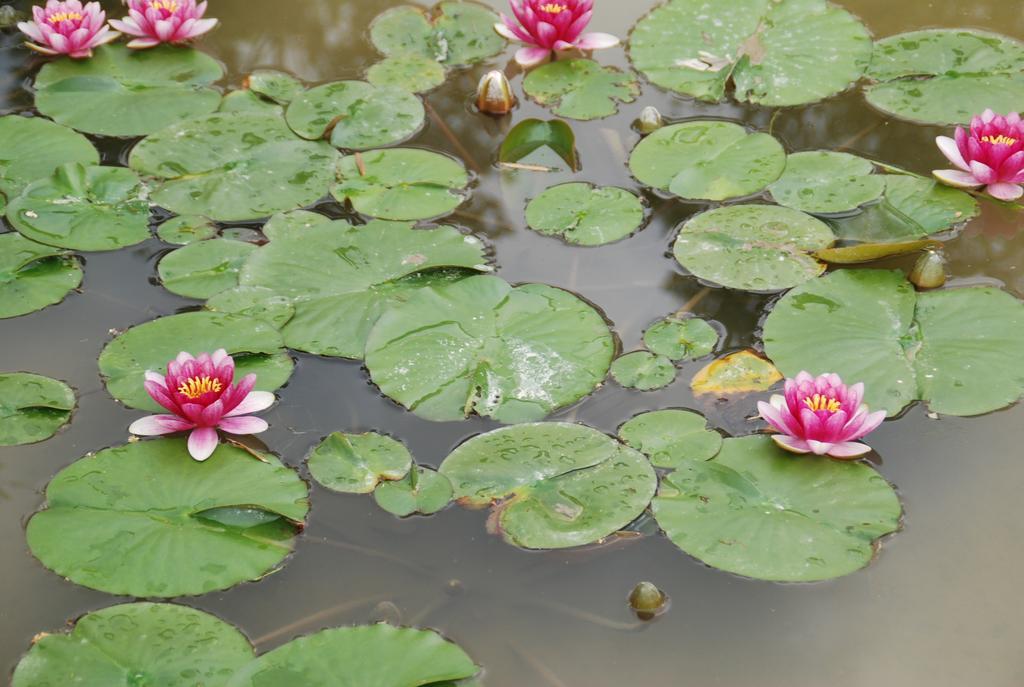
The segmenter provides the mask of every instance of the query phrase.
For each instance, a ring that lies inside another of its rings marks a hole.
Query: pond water
[[[214,613],[241,628],[262,652],[318,628],[386,619],[439,629],[484,666],[487,686],[611,687],[615,685],[912,686],[978,685],[1008,687],[1024,684],[1024,598],[1019,587],[1024,560],[1024,520],[1020,516],[1024,407],[979,417],[932,419],[918,405],[871,436],[880,472],[897,487],[905,509],[904,531],[886,542],[877,562],[850,576],[818,584],[778,584],[744,579],[704,566],[661,536],[633,538],[579,550],[528,553],[485,533],[486,513],[452,507],[432,517],[399,520],[378,508],[370,497],[334,494],[312,483],[312,512],[296,552],[284,569],[263,580],[182,602]],[[453,74],[445,85],[427,96],[429,123],[413,144],[460,156],[478,176],[473,197],[449,219],[471,229],[494,246],[500,276],[513,283],[541,281],[576,292],[604,310],[627,351],[639,348],[641,332],[654,321],[682,307],[724,326],[726,350],[758,345],[761,316],[775,297],[708,288],[683,272],[669,254],[675,225],[704,206],[654,198],[650,224],[629,240],[598,248],[571,247],[525,229],[523,203],[548,185],[576,179],[641,191],[623,162],[638,138],[628,126],[645,105],[655,105],[670,120],[709,115],[772,131],[792,151],[834,147],[926,174],[941,161],[932,141],[943,129],[894,121],[869,108],[858,90],[812,105],[778,111],[735,104],[708,105],[675,98],[646,83],[641,97],[609,119],[573,123],[584,169],[579,174],[501,174],[493,165],[496,146],[514,121],[548,112],[524,101],[510,118],[495,120],[475,114],[468,104],[484,65]],[[26,548],[24,528],[52,475],[86,453],[122,442],[136,413],[115,403],[99,381],[95,359],[113,331],[200,305],[165,291],[156,280],[156,262],[170,248],[155,238],[123,251],[87,254],[83,287],[58,306],[0,323],[3,370],[29,370],[68,381],[81,397],[71,426],[44,443],[0,450],[0,665],[10,671],[37,632],[59,630],[69,619],[116,602],[110,596],[68,583],[39,565]],[[256,67],[283,68],[310,82],[357,78],[378,58],[365,35],[373,16],[401,0],[213,0],[211,10],[223,23],[201,46],[227,65],[231,87]],[[499,425],[479,418],[457,423],[428,423],[379,395],[358,363],[297,354],[297,370],[267,418],[272,428],[259,438],[288,464],[299,467],[310,449],[330,432],[380,430],[404,440],[420,463],[437,465],[459,442]],[[644,394],[611,383],[553,419],[581,421],[610,433],[639,411],[669,407],[693,408],[733,435],[750,432],[758,395],[725,404],[693,398],[688,381],[705,362],[685,364],[674,385]],[[954,283],[997,283],[1024,298],[1024,226],[1021,216],[986,203],[984,214],[946,247]],[[845,0],[877,37],[934,26],[970,26],[1024,39],[1024,15],[1018,2]],[[38,63],[6,32],[0,57],[2,111],[20,111],[32,103],[23,86]],[[672,598],[672,610],[651,624],[637,624],[625,599],[640,580],[652,580]],[[599,1],[593,28],[623,36],[653,3]],[[108,138],[98,142],[107,163],[125,159],[130,144]],[[600,62],[627,65],[619,48],[601,53]],[[344,208],[330,201],[318,209],[342,217]],[[512,50],[490,62],[503,67]]]

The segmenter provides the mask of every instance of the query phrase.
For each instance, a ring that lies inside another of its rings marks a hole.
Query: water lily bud
[[[910,281],[917,287],[923,289],[931,289],[938,288],[944,285],[946,281],[945,265],[946,261],[944,255],[940,251],[928,250],[917,261],[909,277]]]
[[[479,82],[476,99],[476,104],[479,111],[487,114],[500,115],[508,114],[516,104],[516,99],[512,91],[511,85],[503,72],[495,70],[484,75]]]
[[[642,111],[640,117],[636,120],[635,125],[636,129],[641,133],[645,135],[650,134],[666,125],[664,120],[658,109],[652,106],[647,106]]]
[[[668,608],[669,598],[651,582],[643,581],[636,585],[629,597],[630,607],[640,620],[650,620],[664,612]]]

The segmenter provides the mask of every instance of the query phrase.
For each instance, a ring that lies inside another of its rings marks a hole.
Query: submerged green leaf
[[[60,302],[72,290],[78,287],[82,280],[83,273],[78,260],[59,249],[31,241],[16,233],[0,234],[0,319],[21,316]]]
[[[610,116],[616,113],[619,103],[632,103],[639,94],[640,88],[633,75],[613,67],[603,67],[590,59],[574,59],[551,62],[527,73],[523,85],[526,94],[542,105],[550,107],[554,114],[572,119],[587,120]]]
[[[722,445],[723,439],[721,434],[708,428],[706,418],[694,412],[677,409],[668,409],[643,413],[636,416],[619,428],[619,437],[628,445],[647,455],[654,466],[662,468],[676,468],[688,461],[706,461],[716,456]]]
[[[69,421],[76,404],[75,395],[71,388],[61,381],[34,374],[20,373],[0,373],[0,446],[22,445],[42,441],[52,436]]]
[[[636,195],[624,189],[616,187],[597,187],[587,183],[568,183],[548,188],[530,201],[526,209],[526,221],[531,228],[543,234],[559,236],[571,244],[594,246],[607,244],[622,239],[637,230],[644,223],[645,211],[642,202]]]
[[[330,435],[314,449],[307,460],[310,473],[317,482],[331,490],[346,493],[370,493],[383,482],[402,479],[408,474],[412,465],[412,457],[405,445],[395,439],[374,432],[356,435],[336,432]]]

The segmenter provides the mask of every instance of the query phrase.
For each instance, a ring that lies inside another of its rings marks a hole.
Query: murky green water
[[[884,475],[898,487],[906,510],[906,530],[886,543],[878,561],[859,573],[826,584],[782,585],[739,579],[696,563],[660,536],[580,550],[546,553],[520,551],[485,533],[485,513],[451,508],[434,517],[397,521],[366,497],[337,495],[313,485],[311,518],[296,553],[281,572],[227,592],[183,600],[240,626],[262,651],[321,627],[385,618],[440,629],[485,666],[488,687],[736,686],[793,687],[884,685],[1016,687],[1024,683],[1024,599],[1019,588],[1024,557],[1024,519],[1020,514],[1024,409],[1018,407],[983,418],[930,420],[919,407],[872,435]],[[511,122],[547,113],[527,102],[505,121],[483,118],[467,107],[482,67],[458,74],[427,98],[431,121],[413,144],[457,154],[481,175],[472,199],[451,218],[486,237],[495,247],[500,275],[511,282],[542,281],[576,291],[606,311],[627,350],[635,348],[646,325],[689,302],[694,313],[725,325],[728,349],[756,344],[758,323],[770,298],[709,289],[681,272],[667,253],[675,225],[700,206],[655,200],[651,224],[628,241],[595,249],[572,248],[524,228],[524,199],[555,183],[576,179],[635,188],[623,160],[637,139],[628,126],[644,105],[654,104],[669,118],[714,115],[772,130],[792,150],[840,148],[925,173],[942,161],[932,142],[938,129],[887,121],[866,106],[857,91],[807,107],[774,111],[729,104],[711,106],[669,97],[648,86],[639,100],[611,119],[574,124],[585,169],[579,174],[503,176],[492,167],[494,149]],[[9,672],[37,632],[58,629],[70,618],[119,600],[64,582],[30,557],[23,530],[51,475],[87,452],[123,442],[135,413],[118,406],[101,386],[94,361],[113,331],[198,305],[165,292],[155,281],[155,263],[168,248],[155,239],[125,251],[87,255],[83,291],[42,312],[0,323],[0,369],[33,371],[69,381],[81,397],[70,428],[41,445],[0,449],[0,663]],[[211,12],[224,23],[202,46],[228,64],[230,86],[255,67],[280,67],[312,82],[358,77],[376,58],[363,33],[377,12],[400,1],[211,0]],[[298,369],[268,418],[272,429],[260,438],[289,464],[296,466],[329,431],[382,429],[406,441],[419,461],[436,465],[459,441],[495,426],[483,420],[438,425],[419,419],[376,393],[358,364],[298,355]],[[972,26],[1024,38],[1024,15],[1019,2],[846,0],[878,36],[932,26]],[[746,433],[757,397],[722,406],[694,399],[687,384],[699,363],[686,366],[675,384],[658,392],[638,393],[610,384],[556,419],[579,420],[610,432],[638,411],[668,407],[693,407],[730,432]],[[959,282],[997,281],[1024,297],[1022,217],[989,208],[949,249],[951,272]],[[0,95],[4,112],[22,109],[32,102],[21,87],[35,61],[5,33],[0,52]],[[672,597],[672,610],[652,625],[637,627],[625,599],[641,579],[653,580]],[[652,3],[603,0],[592,28],[623,35]],[[107,162],[124,158],[127,146],[109,140],[102,144]],[[626,63],[620,49],[599,54],[600,61]],[[332,202],[319,209],[334,216],[344,211]]]

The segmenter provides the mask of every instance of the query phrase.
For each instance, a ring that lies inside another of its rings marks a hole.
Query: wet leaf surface
[[[407,5],[390,8],[379,15],[370,26],[370,38],[376,49],[386,56],[421,56],[449,67],[469,66],[501,52],[507,42],[495,32],[492,26],[500,20],[494,12],[484,6],[469,2],[445,1],[428,10],[418,6]]]
[[[64,382],[35,374],[17,372],[13,373],[0,373],[0,446],[10,446],[40,442],[52,436],[69,421],[76,404],[75,394]]]
[[[568,183],[548,188],[529,202],[526,211],[526,219],[529,227],[542,234],[559,236],[568,243],[591,246],[607,244],[629,236],[641,226],[645,219],[644,207],[640,199],[632,193],[617,187],[596,187],[587,183]]]
[[[286,105],[302,94],[305,88],[301,81],[293,75],[280,71],[268,69],[254,70],[247,79],[246,84],[249,90],[263,97],[282,105]]]
[[[655,467],[666,468],[676,468],[688,461],[703,461],[712,459],[720,450],[723,440],[722,435],[708,427],[706,419],[697,413],[679,409],[667,409],[643,413],[626,422],[619,430],[618,435],[626,444],[648,456]]]
[[[307,460],[310,473],[317,482],[330,490],[346,493],[370,493],[382,482],[401,479],[408,474],[412,465],[412,457],[405,445],[390,437],[373,432],[362,434],[350,434],[335,432],[330,435],[314,449]]]
[[[411,93],[424,93],[442,85],[446,77],[445,68],[435,60],[425,56],[414,54],[403,54],[386,58],[371,66],[366,72],[366,80],[375,86],[402,89]]]
[[[886,189],[886,176],[873,174],[874,166],[870,161],[851,154],[831,151],[809,151],[788,155],[784,175],[769,187],[773,199],[781,205],[810,213],[821,214],[846,212],[879,198]]]
[[[577,120],[588,120],[611,116],[617,112],[619,103],[632,103],[639,94],[640,88],[633,75],[613,67],[603,67],[590,59],[575,59],[551,62],[528,72],[522,85],[526,94],[542,105],[550,108],[553,114]]]
[[[425,114],[422,102],[410,92],[391,86],[377,86],[361,81],[339,81],[318,86],[297,96],[288,107],[286,115],[288,125],[303,138],[314,140],[327,138],[334,147],[351,150],[363,150],[400,143],[415,134],[423,125]]]
[[[674,361],[681,361],[700,358],[713,352],[719,341],[719,334],[708,322],[699,318],[671,316],[657,322],[646,330],[643,335],[644,345],[653,353],[664,356]]]
[[[622,356],[615,360],[610,369],[611,376],[623,387],[646,391],[662,388],[672,383],[675,379],[677,371],[673,363],[669,358],[646,351],[636,351]]]

